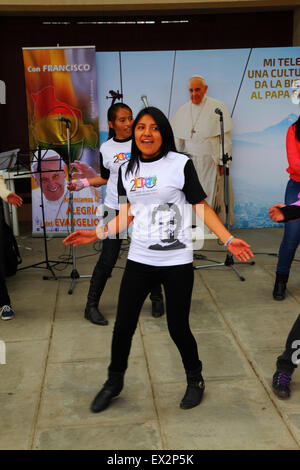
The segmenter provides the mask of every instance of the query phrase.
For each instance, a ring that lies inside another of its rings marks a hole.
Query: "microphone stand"
[[[230,221],[229,206],[230,202],[229,189],[229,161],[232,160],[232,156],[228,156],[228,153],[225,154],[224,138],[224,130],[223,113],[218,107],[214,112],[220,116],[221,145],[222,151],[222,155],[221,162],[224,169],[224,200],[226,215],[226,220],[225,225],[228,230],[230,229]],[[237,275],[241,281],[245,281],[245,279],[237,269],[234,265],[237,264],[246,264],[253,265],[256,263],[253,261],[244,263],[240,262],[236,263],[234,261],[233,255],[228,251],[224,263],[217,263],[209,265],[199,266],[194,266],[194,269],[208,268],[212,267],[223,266],[230,267]],[[195,255],[195,258],[201,259],[202,255]]]
[[[57,276],[56,279],[67,279],[71,278],[71,285],[68,291],[68,294],[72,295],[77,279],[82,278],[90,278],[92,275],[80,275],[77,269],[76,264],[76,248],[71,244],[72,262],[72,270],[70,276]],[[69,119],[62,117],[58,118],[61,122],[65,122],[66,128],[67,140],[68,162],[67,166],[68,174],[68,178],[71,182],[71,159],[70,136],[70,126],[71,122]],[[73,192],[69,190],[69,206],[71,214],[71,233],[75,232],[74,231],[74,225],[73,202]],[[44,277],[44,279],[49,279],[51,278]]]
[[[44,276],[43,277],[44,280],[51,279],[57,280],[57,277],[54,272],[52,268],[53,267],[59,264],[65,264],[69,262],[65,261],[59,261],[49,260],[48,257],[47,236],[46,232],[45,219],[44,203],[43,194],[43,187],[42,174],[47,173],[47,171],[42,171],[41,166],[42,157],[41,156],[41,150],[42,150],[40,146],[38,146],[37,161],[37,169],[36,173],[38,173],[40,178],[40,183],[41,203],[40,205],[42,213],[42,218],[43,224],[42,224],[44,244],[45,256],[45,260],[38,263],[20,268],[18,268],[18,272],[19,271],[30,268],[42,268],[44,267],[39,265],[46,265],[43,269],[47,269],[51,272],[52,276],[51,278]],[[21,173],[21,174],[17,172],[18,175],[27,175],[28,173]],[[32,172],[28,172],[31,174],[33,174]],[[50,263],[53,263],[51,267]]]

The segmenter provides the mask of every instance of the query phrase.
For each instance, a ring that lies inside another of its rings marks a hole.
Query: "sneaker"
[[[14,319],[15,314],[12,308],[8,305],[4,305],[4,306],[0,308],[0,318],[3,320],[11,320],[13,317]]]
[[[290,390],[289,385],[292,377],[290,374],[277,370],[273,376],[272,387],[275,394],[280,398],[289,398],[290,394]]]

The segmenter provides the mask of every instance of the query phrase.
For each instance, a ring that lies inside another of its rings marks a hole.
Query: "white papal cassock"
[[[217,171],[222,155],[220,116],[214,112],[218,108],[222,111],[223,115],[224,131],[224,150],[230,157],[232,154],[231,129],[233,128],[233,123],[229,113],[224,103],[205,95],[200,105],[195,105],[190,101],[179,108],[172,119],[171,124],[174,134],[177,150],[189,154],[192,159],[202,186],[207,195],[206,201],[213,207],[224,222],[223,185],[224,180]],[[230,188],[231,224],[233,220],[233,201],[231,185]]]

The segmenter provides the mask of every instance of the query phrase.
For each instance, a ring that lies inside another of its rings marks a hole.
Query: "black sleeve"
[[[199,203],[207,197],[207,196],[200,182],[195,168],[193,163],[190,158],[186,163],[184,170],[185,183],[182,189],[185,195],[188,202],[193,205]]]
[[[118,186],[117,184],[118,192],[118,196],[126,196],[126,191],[123,184],[121,173],[121,166],[120,166],[118,174]]]
[[[103,161],[103,157],[101,151],[100,154],[100,173],[102,178],[105,179],[109,179],[110,174],[110,170],[104,167]]]
[[[282,222],[286,222],[300,218],[300,206],[292,205],[288,205],[280,209],[284,217],[284,221]]]

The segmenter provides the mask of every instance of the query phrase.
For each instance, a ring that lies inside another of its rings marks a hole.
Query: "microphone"
[[[215,113],[221,116],[223,115],[223,111],[222,113],[221,109],[217,108],[215,109]]]
[[[141,98],[142,101],[145,107],[145,108],[149,107],[147,99],[147,96],[146,95],[142,95]]]
[[[106,96],[106,99],[112,99],[112,105],[114,104],[116,100],[121,100],[123,98],[123,94],[118,91],[120,90],[115,91],[113,90],[109,90],[109,94],[112,96]]]
[[[67,123],[71,123],[71,120],[70,119],[66,118],[63,116],[59,116],[58,121]]]

